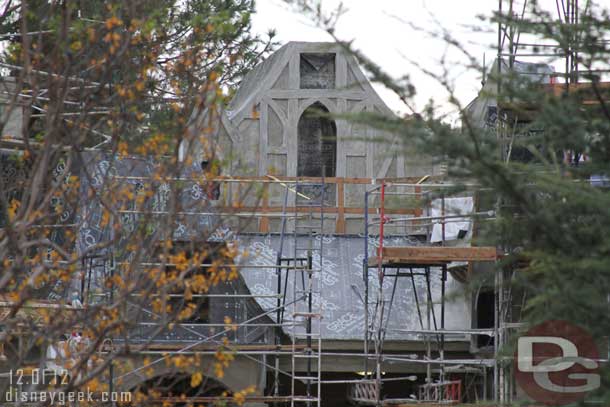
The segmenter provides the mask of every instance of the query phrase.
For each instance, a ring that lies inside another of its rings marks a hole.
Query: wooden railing
[[[274,184],[289,187],[298,183],[321,183],[323,178],[311,177],[293,177],[268,175],[270,176],[224,176],[214,177],[214,181],[224,184],[237,184],[237,189],[243,188],[243,185],[252,186],[258,184],[262,189],[261,199],[258,205],[250,206],[232,204],[225,201],[217,208],[222,212],[247,212],[255,215],[263,215],[260,219],[258,230],[261,234],[270,232],[270,225],[269,218],[275,214],[279,216],[282,212],[291,213],[309,213],[312,209],[307,206],[298,206],[298,200],[292,200],[297,205],[284,208],[280,205],[270,205],[269,186]],[[359,196],[360,206],[346,206],[346,185],[358,185],[367,186],[378,185],[382,183],[407,184],[407,187],[412,187],[417,203],[421,197],[421,186],[416,185],[422,177],[382,178],[378,179],[370,178],[336,177],[324,178],[324,184],[336,185],[336,197],[334,206],[328,205],[323,208],[324,213],[335,215],[335,234],[346,234],[346,215],[360,215],[364,217],[365,210],[364,205],[364,187],[360,198]],[[403,215],[422,216],[423,208],[418,205],[413,207],[385,208],[385,214]],[[369,208],[368,213],[372,215],[377,214],[378,208]]]

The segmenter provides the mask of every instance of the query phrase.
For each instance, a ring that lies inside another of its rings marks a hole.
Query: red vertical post
[[[379,241],[379,246],[377,251],[378,263],[378,277],[381,285],[383,278],[382,265],[383,249],[384,229],[384,225],[386,221],[385,214],[384,204],[385,196],[385,183],[382,182],[380,192],[380,218]]]
[[[382,183],[381,187],[380,200],[380,228],[379,239],[378,256],[380,257],[382,256],[383,246],[384,229],[385,217],[384,203],[385,195],[385,183]]]
[[[379,215],[381,216],[381,220],[379,223],[379,246],[377,249],[377,276],[379,279],[379,287],[383,282],[383,266],[382,268],[383,260],[383,226],[386,220],[385,217],[385,182],[381,182],[381,195],[379,211]]]

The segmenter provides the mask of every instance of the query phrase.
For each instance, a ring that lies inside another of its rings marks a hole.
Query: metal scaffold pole
[[[384,343],[388,331],[409,334],[422,334],[423,358],[409,358],[410,363],[421,365],[425,370],[425,382],[418,386],[417,403],[438,403],[457,402],[462,400],[462,381],[448,378],[448,371],[454,372],[457,361],[448,356],[446,350],[446,336],[456,335],[457,331],[447,329],[446,310],[447,284],[449,273],[448,264],[459,260],[452,253],[464,249],[478,251],[483,247],[458,248],[446,245],[446,223],[457,221],[456,216],[447,213],[444,188],[450,185],[433,185],[441,189],[439,201],[440,216],[421,217],[437,222],[440,230],[439,245],[423,246],[416,244],[405,247],[396,247],[393,238],[385,239],[394,222],[403,221],[401,217],[386,216],[385,200],[387,195],[401,195],[397,192],[388,192],[388,189],[398,185],[382,183],[365,192],[365,202],[366,214],[372,211],[367,202],[371,195],[379,195],[378,205],[372,212],[378,216],[371,223],[369,215],[365,214],[363,275],[365,295],[364,301],[364,377],[352,385],[351,399],[361,404],[381,406],[389,402],[400,402],[386,397],[383,392],[383,384],[392,378],[385,378],[384,364],[402,360],[399,356],[384,351]],[[408,277],[412,291],[421,330],[389,328],[400,277]],[[377,272],[377,284],[373,311],[368,312],[369,299],[368,272],[373,267]],[[379,226],[378,245],[375,258],[368,256],[370,224]],[[494,366],[495,358],[473,363],[474,359],[462,361],[464,365],[472,365],[477,374],[484,375],[486,368]],[[495,329],[463,329],[458,331],[470,335],[494,335]],[[468,261],[495,261],[497,257],[496,247],[487,247],[490,256],[473,258]],[[374,350],[374,372],[369,372],[369,340],[373,340]],[[440,254],[434,258],[420,257],[415,253],[433,251]],[[466,217],[493,216],[489,213],[473,213]],[[419,289],[425,290],[425,304],[420,300]],[[422,194],[420,184],[414,184],[419,190],[418,194]],[[416,283],[416,277],[422,279],[420,283]]]
[[[324,268],[323,256],[324,246],[324,201],[326,194],[326,185],[323,177],[321,182],[314,183],[310,182],[294,184],[297,192],[294,203],[298,203],[298,198],[304,199],[302,203],[308,210],[308,216],[303,218],[298,209],[299,205],[295,204],[293,238],[293,255],[292,259],[283,258],[294,265],[292,279],[292,289],[295,300],[292,307],[292,320],[304,323],[305,332],[301,332],[297,329],[300,325],[294,324],[292,329],[291,378],[290,406],[295,406],[304,404],[308,407],[321,405],[321,385],[322,381],[321,372],[321,298],[321,281]],[[305,383],[305,394],[298,394],[297,388],[298,382]],[[305,344],[303,349],[297,348],[299,337],[304,338]],[[304,374],[298,373],[303,370],[302,362],[304,362]],[[302,193],[300,189],[307,192]]]
[[[283,271],[282,256],[287,217],[283,216],[282,219],[282,223],[280,235],[280,243],[276,261],[277,266],[276,270],[277,286],[277,296],[276,305],[277,309],[276,316],[276,322],[281,325],[282,322],[283,308],[281,307],[283,299],[285,302],[285,290],[282,294],[282,273]],[[280,359],[279,355],[275,355],[274,368],[274,396],[278,397],[280,394]],[[289,189],[287,185],[284,188],[283,208],[282,213],[285,214],[288,198]],[[277,328],[275,335],[275,343],[278,347],[281,347],[281,329]],[[287,282],[287,272],[285,278]],[[282,301],[282,295],[284,296]]]
[[[368,262],[369,258],[368,251],[369,236],[368,227],[368,220],[369,192],[365,190],[364,205],[365,210],[364,217],[364,246],[363,269],[364,297],[364,353],[364,377],[368,379],[369,373],[368,367],[369,345],[369,281]]]

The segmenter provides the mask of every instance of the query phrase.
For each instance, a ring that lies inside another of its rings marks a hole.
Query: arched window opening
[[[322,103],[316,102],[306,109],[299,120],[298,125],[298,155],[297,176],[320,177],[334,177],[336,165],[336,126],[334,120],[324,116],[330,112]]]
[[[316,177],[335,177],[336,171],[336,143],[337,131],[335,122],[327,116],[329,113],[328,109],[320,102],[316,102],[307,108],[299,119],[298,128],[297,176]],[[330,185],[328,185],[325,192],[325,202],[334,202],[334,188]],[[311,188],[306,188],[311,195],[319,196],[320,191],[316,191]]]

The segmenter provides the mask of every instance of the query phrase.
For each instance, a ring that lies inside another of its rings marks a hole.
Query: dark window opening
[[[549,151],[543,142],[543,131],[534,129],[522,130],[531,125],[532,124],[519,122],[514,127],[515,136],[511,146],[510,142],[508,142],[506,154],[508,155],[510,150],[510,161],[524,163],[539,163],[540,159],[530,150],[532,146],[543,156],[549,156]]]
[[[328,109],[321,103],[316,102],[305,110],[298,123],[298,151],[297,176],[320,177],[334,177],[336,164],[336,126],[334,120],[323,116],[329,113]]]
[[[530,150],[533,145],[539,153],[544,156],[549,156],[543,139],[544,133],[541,129],[532,128],[532,123],[527,120],[523,121],[509,112],[503,111],[502,116],[498,117],[498,110],[496,106],[488,106],[485,116],[485,124],[489,130],[494,131],[498,125],[498,119],[501,123],[501,127],[510,129],[503,140],[502,148],[502,152],[505,157],[509,157],[510,161],[514,162],[529,163],[536,163],[540,159]]]
[[[298,145],[297,168],[297,176],[310,177],[335,177],[336,171],[336,141],[337,131],[335,121],[326,116],[330,113],[322,103],[316,102],[305,110],[298,122]],[[321,188],[315,185],[299,185],[299,191],[311,198],[311,203],[319,200],[321,193]],[[335,203],[334,185],[327,184],[324,193],[324,202],[331,204]]]
[[[493,291],[483,291],[478,294],[476,305],[476,312],[477,328],[482,329],[490,329],[495,327],[495,295]],[[477,335],[477,344],[478,348],[492,346],[495,344],[492,336],[482,335]]]
[[[335,89],[335,53],[302,53],[300,56],[300,89]]]

